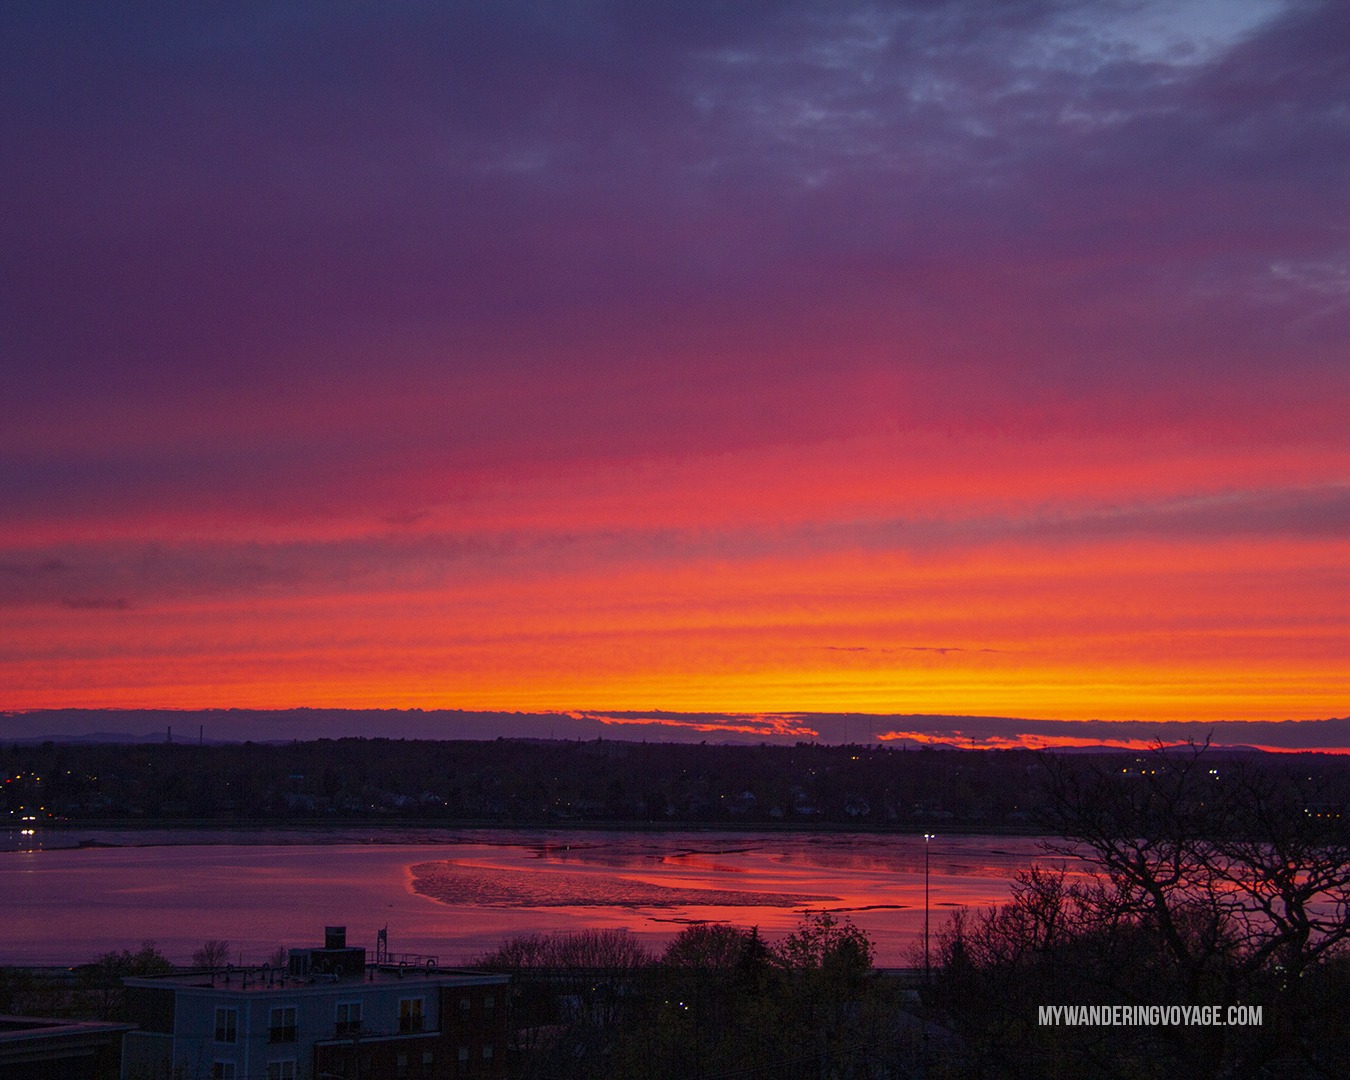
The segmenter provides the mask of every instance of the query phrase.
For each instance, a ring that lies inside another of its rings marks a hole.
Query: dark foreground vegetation
[[[1140,773],[1046,761],[1044,823],[1063,840],[1049,847],[1085,856],[1090,874],[1041,869],[1023,873],[1010,903],[989,911],[960,913],[940,935],[940,974],[930,1003],[958,1037],[968,1057],[959,1075],[977,1077],[1342,1077],[1350,1075],[1350,840],[1345,792],[1308,770],[1273,773],[1253,762],[1226,762],[1198,748],[1154,755]],[[1257,1007],[1262,1023],[1249,1026],[1046,1026],[1037,1022],[1039,1005],[1141,1005],[1218,1006],[1217,1017],[1227,1021],[1230,1006]]]
[[[289,822],[340,821],[526,825],[606,823],[625,825],[838,826],[919,831],[931,827],[977,831],[1032,831],[1044,828],[1050,761],[1074,773],[1106,768],[1137,779],[1148,766],[1147,755],[1132,752],[1052,758],[1024,750],[977,751],[798,744],[792,747],[507,740],[456,742],[342,738],[290,744],[74,744],[0,745],[0,822],[34,814],[41,821],[187,822],[272,825]],[[1343,791],[1350,785],[1350,760],[1328,755],[1211,755],[1216,766],[1241,760],[1279,785],[1310,774],[1326,790]]]
[[[903,980],[873,970],[870,943],[858,928],[824,913],[804,918],[798,929],[780,942],[766,943],[755,930],[715,923],[687,928],[657,959],[621,931],[602,931],[571,935],[539,935],[510,941],[483,961],[484,966],[514,973],[517,1076],[536,1080],[756,1077],[813,1080],[823,1077],[904,1077],[921,1064],[922,1033]]]

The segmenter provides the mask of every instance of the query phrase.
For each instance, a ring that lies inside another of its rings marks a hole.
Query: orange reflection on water
[[[346,923],[354,944],[369,943],[386,923],[396,950],[439,956],[443,962],[469,962],[515,934],[625,928],[657,952],[684,926],[709,920],[758,927],[769,941],[784,936],[810,911],[827,910],[851,919],[873,939],[880,965],[906,966],[922,933],[926,890],[933,930],[955,906],[981,907],[1004,900],[1016,871],[1046,857],[1031,838],[937,837],[925,852],[921,837],[871,834],[583,833],[481,831],[445,834],[441,843],[425,843],[429,830],[420,830],[418,844],[399,844],[395,833],[372,845],[325,844],[301,837],[277,844],[191,844],[192,834],[175,834],[173,846],[96,848],[0,854],[0,917],[13,932],[4,958],[11,963],[76,963],[153,938],[170,959],[184,963],[207,935],[228,939],[245,963],[261,963],[276,947],[308,944],[325,924]],[[138,842],[133,834],[102,834],[109,843]]]

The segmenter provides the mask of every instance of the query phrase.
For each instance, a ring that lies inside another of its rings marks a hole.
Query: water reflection
[[[0,963],[69,963],[153,939],[171,959],[184,960],[207,938],[228,938],[245,962],[261,961],[279,945],[307,944],[326,924],[346,924],[352,941],[373,947],[376,932],[386,924],[398,950],[434,954],[451,963],[468,961],[514,933],[624,927],[658,949],[684,925],[707,920],[756,926],[770,939],[790,931],[806,911],[827,910],[848,915],[874,939],[880,964],[908,964],[923,926],[923,838],[870,834],[563,833],[523,830],[376,830],[212,832],[89,832],[70,837],[84,848],[0,854],[0,917],[9,928]],[[1036,861],[1051,861],[1031,838],[940,836],[931,843],[931,910],[992,904],[1005,898],[1014,873]]]

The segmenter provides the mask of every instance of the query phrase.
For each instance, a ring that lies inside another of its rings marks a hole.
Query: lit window
[[[220,1007],[215,1009],[215,1042],[220,1043],[227,1043],[234,1044],[237,1040],[237,1020],[238,1014],[236,1009]]]

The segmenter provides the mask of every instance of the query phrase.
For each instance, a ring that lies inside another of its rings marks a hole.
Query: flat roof
[[[135,1024],[91,1021],[77,1021],[68,1019],[6,1015],[0,1015],[0,1041],[39,1036],[62,1036],[73,1033],[104,1033],[130,1030],[135,1028]]]
[[[123,980],[125,986],[207,991],[214,993],[246,993],[250,994],[350,991],[365,987],[402,986],[412,988],[419,986],[443,987],[448,986],[497,985],[509,982],[510,975],[463,969],[381,965],[367,967],[363,974],[343,977],[322,974],[295,976],[280,968],[259,968],[175,973],[158,976],[130,977]]]

